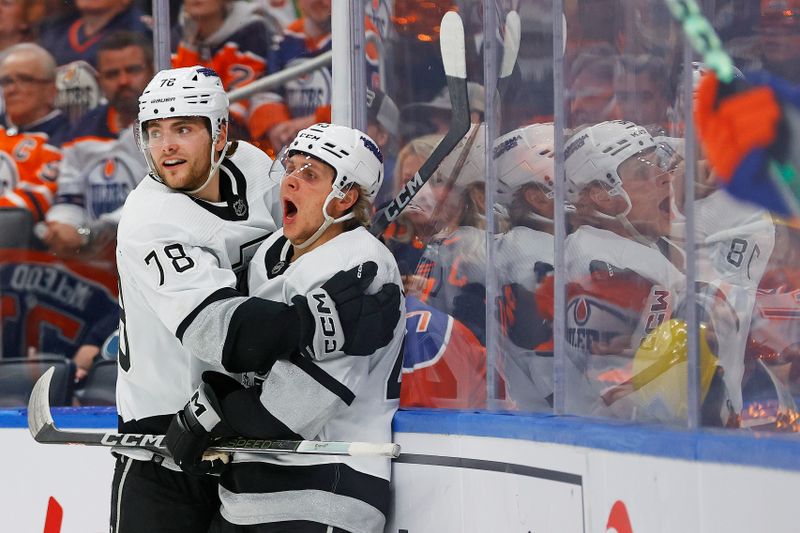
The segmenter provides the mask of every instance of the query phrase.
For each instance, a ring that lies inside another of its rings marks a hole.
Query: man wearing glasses
[[[146,172],[145,162],[137,148],[130,127],[138,113],[138,97],[153,75],[151,43],[144,37],[132,32],[117,32],[108,36],[101,44],[98,54],[98,79],[108,104],[96,107],[79,119],[64,145],[56,202],[47,217],[47,230],[42,238],[52,251],[62,256],[93,255],[106,249],[105,245],[114,239],[119,218],[119,211],[127,196]]]
[[[0,87],[6,107],[5,111],[0,117],[0,208],[20,207],[30,210],[35,221],[42,221],[56,193],[56,179],[58,175],[58,162],[61,158],[60,145],[68,129],[68,121],[65,115],[55,108],[56,91],[55,78],[55,63],[50,53],[36,44],[26,43],[11,46],[0,64]]]

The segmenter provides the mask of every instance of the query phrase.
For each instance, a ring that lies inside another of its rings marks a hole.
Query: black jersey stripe
[[[350,406],[355,399],[355,395],[352,391],[339,381],[326,372],[307,357],[298,353],[293,353],[290,359],[291,362],[301,369],[323,387],[341,399],[346,405]]]
[[[277,439],[298,440],[303,440],[302,436],[294,432],[280,420],[265,408],[260,399],[261,389],[259,385],[231,392],[221,400],[223,419],[237,435],[254,438],[262,438],[266,436]]]
[[[183,342],[183,336],[188,328],[203,309],[213,303],[224,299],[245,296],[231,287],[226,287],[216,291],[210,295],[185,317],[176,330],[176,336],[179,341]]]
[[[233,462],[222,475],[220,482],[227,490],[239,494],[266,493],[276,493],[288,491],[320,490],[358,499],[374,507],[386,515],[389,509],[390,493],[390,485],[388,480],[360,472],[343,463],[331,463],[303,466],[297,465],[287,466],[256,462]]]
[[[121,433],[146,434],[165,435],[175,413],[170,414],[160,415],[143,418],[138,420],[134,419],[127,422],[124,422],[121,416],[118,416],[118,431]]]
[[[232,221],[247,220],[249,216],[249,205],[247,197],[247,183],[243,173],[230,159],[227,158],[222,161],[220,170],[224,169],[232,175],[232,179],[235,180],[237,191],[234,193],[231,183],[231,178],[223,179],[227,172],[220,172],[220,180],[219,184],[221,200],[226,204],[223,206],[217,206],[200,199],[190,196],[195,203],[207,211],[224,220]]]

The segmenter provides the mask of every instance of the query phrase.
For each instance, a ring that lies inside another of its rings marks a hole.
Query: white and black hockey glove
[[[340,271],[319,288],[312,291],[306,296],[296,296],[291,300],[301,316],[301,351],[311,350],[318,358],[337,352],[356,356],[369,355],[391,342],[400,316],[400,288],[397,284],[387,283],[374,295],[364,294],[377,274],[377,263],[369,261],[347,271]]]
[[[224,420],[219,396],[223,397],[231,392],[244,389],[237,381],[223,374],[212,372],[204,372],[203,381],[183,409],[175,415],[166,433],[165,444],[177,465],[185,472],[196,475],[219,474],[228,462],[226,454],[204,455],[214,438],[221,437],[234,436],[233,431]]]

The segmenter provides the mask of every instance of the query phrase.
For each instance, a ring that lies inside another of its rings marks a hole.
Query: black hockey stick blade
[[[50,411],[49,398],[49,391],[54,371],[52,366],[39,379],[33,388],[28,405],[28,428],[36,442],[47,444],[61,444],[143,449],[169,457],[169,453],[163,442],[164,435],[132,434],[123,434],[112,432],[91,432],[62,430],[56,427]],[[300,454],[398,457],[400,453],[400,446],[393,443],[342,442],[328,441],[299,441],[256,439],[241,437],[233,437],[216,440],[207,451],[214,452],[239,452],[273,454],[295,453]]]
[[[375,218],[372,223],[370,230],[372,234],[378,236],[382,234],[390,223],[397,218],[422,187],[431,177],[445,157],[453,150],[468,131],[470,126],[470,113],[467,88],[464,31],[462,20],[457,12],[449,11],[444,16],[441,23],[440,38],[440,46],[450,99],[452,112],[450,129],[416,174]]]
[[[498,79],[497,89],[501,99],[505,94],[511,80],[511,76],[516,65],[520,45],[521,35],[521,22],[519,14],[516,11],[512,10],[506,14],[505,23],[503,49],[499,80]]]

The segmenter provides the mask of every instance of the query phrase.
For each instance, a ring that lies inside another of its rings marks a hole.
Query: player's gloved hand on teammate
[[[340,271],[317,289],[305,296],[295,296],[291,302],[298,308],[301,318],[301,348],[313,347],[317,357],[336,352],[343,352],[349,355],[368,355],[385,346],[392,340],[395,328],[400,318],[400,287],[391,283],[384,284],[378,292],[370,295],[365,293],[377,273],[377,263],[369,261],[347,271]]]
[[[229,376],[215,372],[204,372],[203,381],[183,409],[176,414],[171,423],[166,434],[165,441],[166,446],[176,463],[185,472],[196,475],[217,474],[223,470],[228,461],[228,454],[206,454],[206,449],[210,446],[213,439],[217,437],[234,436],[233,432],[223,418],[221,400],[230,393],[245,388]]]

